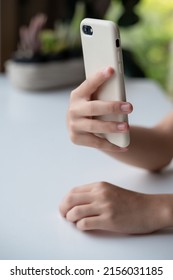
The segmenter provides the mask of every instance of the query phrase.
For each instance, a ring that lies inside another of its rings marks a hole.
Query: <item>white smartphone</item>
[[[88,78],[100,70],[104,69],[105,67],[110,66],[115,70],[115,74],[100,88],[97,95],[97,99],[108,101],[126,101],[124,78],[123,62],[119,29],[117,25],[113,21],[94,19],[87,18],[81,21],[80,30],[82,45],[84,62],[86,78]],[[129,132],[120,132],[116,133],[99,134],[100,137],[104,137],[110,142],[120,147],[127,147],[130,142],[130,137]],[[100,116],[96,118],[105,121],[128,122],[128,118],[127,115],[121,114],[116,115],[112,115]]]

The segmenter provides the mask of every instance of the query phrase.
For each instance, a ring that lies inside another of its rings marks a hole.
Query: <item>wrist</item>
[[[159,226],[160,224],[160,229],[162,228],[173,227],[173,195],[171,194],[160,194],[158,195],[154,195],[155,197],[154,206],[154,210],[156,214],[156,219],[158,223]]]
[[[173,227],[173,195],[171,194],[165,194],[167,195],[163,195],[163,213],[165,220],[167,228],[168,227]]]

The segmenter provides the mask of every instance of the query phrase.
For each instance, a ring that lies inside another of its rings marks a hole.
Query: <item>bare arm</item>
[[[170,162],[173,157],[173,113],[170,113],[161,123],[156,126],[152,128],[139,127],[133,126],[130,129],[131,133],[131,143],[126,153],[106,152],[110,155],[121,161],[125,162],[132,165],[147,169],[152,171],[156,171],[161,169],[170,163]]]
[[[67,116],[67,123],[71,139],[75,144],[93,147],[103,151],[117,159],[132,165],[151,170],[159,170],[168,164],[171,160],[173,156],[173,112],[169,115],[161,122],[157,126],[150,128],[132,126],[130,129],[131,139],[131,143],[128,149],[126,148],[120,148],[110,143],[106,140],[96,136],[95,133],[114,133],[118,132],[125,133],[129,130],[127,123],[109,122],[100,121],[92,118],[95,116],[110,114],[129,114],[132,110],[132,105],[127,102],[111,101],[109,102],[96,100],[92,100],[93,94],[97,92],[98,88],[112,76],[114,72],[112,68],[109,67],[101,71],[88,80],[84,81],[79,87],[72,92],[71,97],[70,104]]]
[[[132,126],[130,129],[131,135],[131,144],[127,149],[120,148],[110,143],[106,140],[96,136],[95,133],[109,133],[117,132],[126,133],[129,129],[127,123],[109,122],[99,121],[92,118],[95,116],[110,114],[129,114],[132,110],[132,105],[127,102],[116,102],[112,101],[108,102],[95,100],[92,100],[92,96],[103,83],[110,78],[113,73],[112,68],[107,68],[83,83],[76,89],[71,94],[69,109],[67,115],[67,124],[72,142],[77,144],[96,148],[124,162],[137,166],[151,170],[159,170],[168,164],[173,157],[173,112],[163,119],[159,124],[152,128],[148,128]],[[132,234],[133,233],[149,233],[159,229],[173,226],[173,195],[169,194],[155,195],[133,192],[105,182],[99,182],[74,188],[65,198],[60,205],[60,210],[63,216],[69,221],[75,223],[78,228],[82,230],[93,230],[95,229]]]

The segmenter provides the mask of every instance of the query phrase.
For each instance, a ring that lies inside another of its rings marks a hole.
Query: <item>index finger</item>
[[[78,97],[83,97],[90,100],[91,95],[106,81],[113,75],[114,71],[114,69],[110,66],[100,71],[95,74],[90,78],[86,79],[82,84],[73,91],[73,96]]]

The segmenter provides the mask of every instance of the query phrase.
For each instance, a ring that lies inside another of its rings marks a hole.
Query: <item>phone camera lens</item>
[[[93,30],[91,26],[87,25],[83,25],[82,30],[83,28],[83,32],[87,35],[92,35],[93,34]]]

